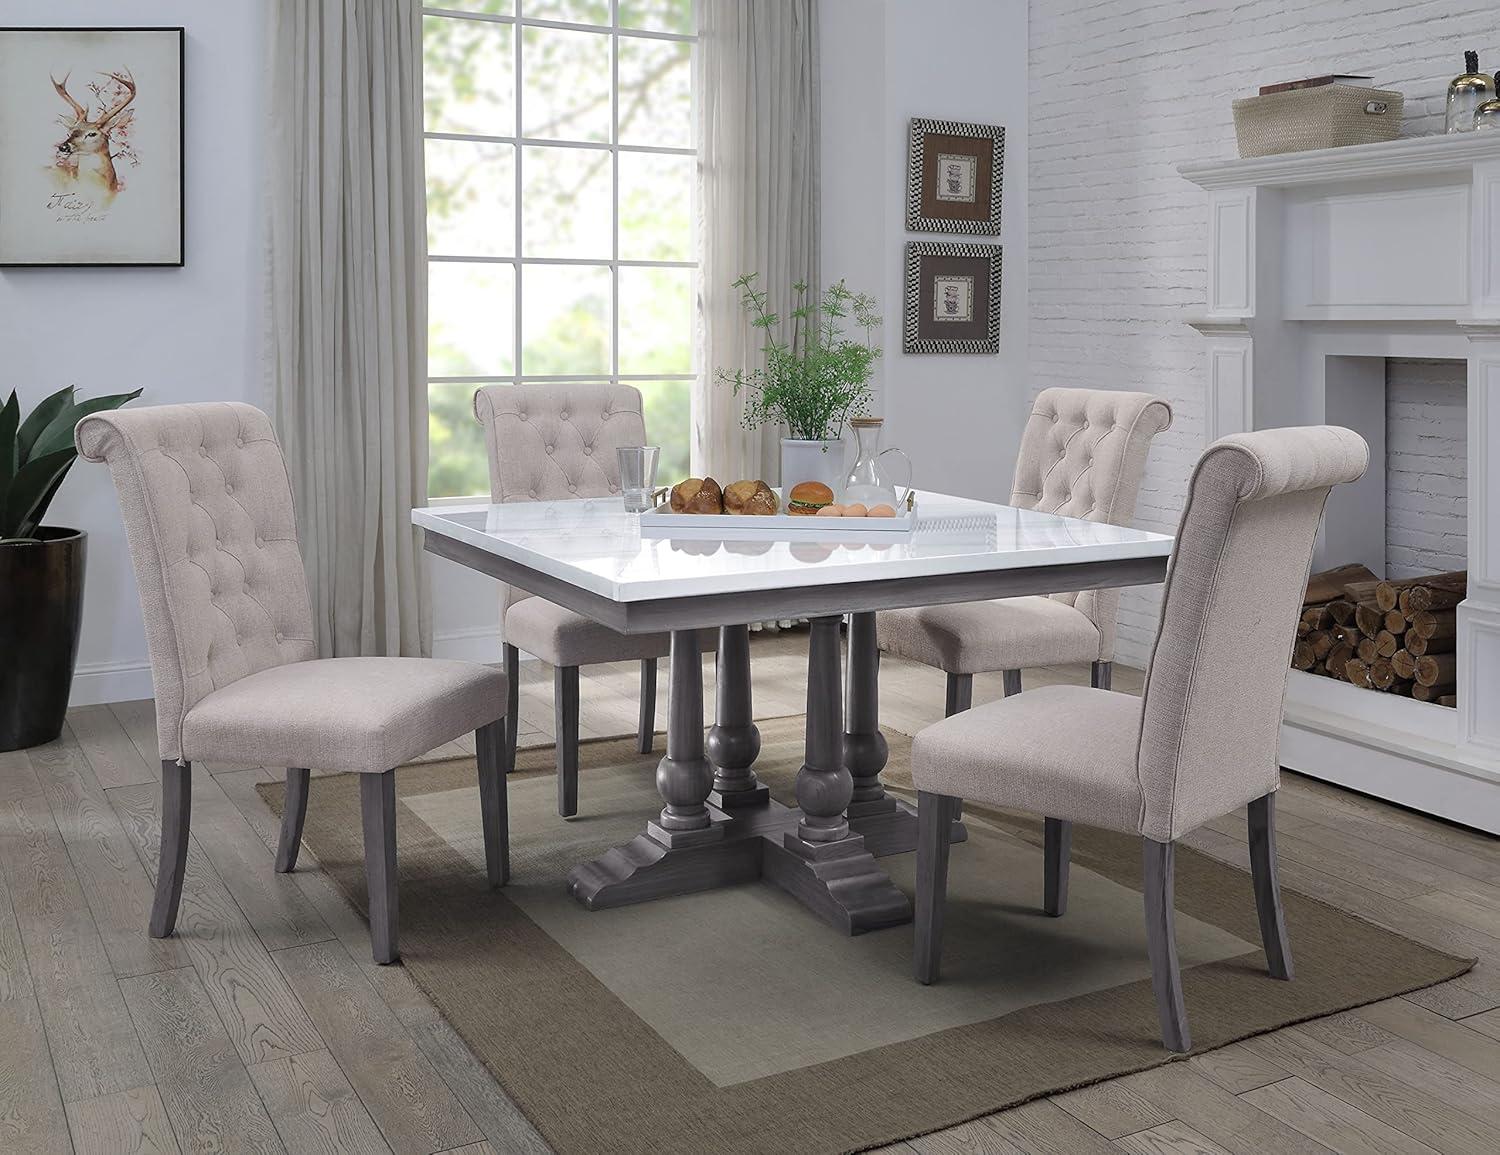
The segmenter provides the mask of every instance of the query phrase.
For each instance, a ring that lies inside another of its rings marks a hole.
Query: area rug
[[[657,756],[638,756],[629,737],[584,743],[578,818],[556,817],[550,747],[522,752],[509,786],[513,880],[502,892],[485,888],[474,763],[469,759],[406,768],[396,777],[403,965],[558,1152],[837,1152],[877,1146],[953,1125],[1024,1101],[1166,1062],[1149,981],[1137,840],[1090,829],[1075,830],[1069,912],[1059,920],[1041,915],[1040,822],[969,806],[969,842],[953,848],[943,982],[925,989],[910,979],[911,927],[845,938],[770,884],[757,883],[609,911],[585,912],[565,892],[567,868],[630,838],[659,806],[652,779]],[[1286,984],[1266,977],[1249,875],[1205,855],[1180,847],[1176,880],[1179,944],[1190,1025],[1199,1050],[1451,979],[1472,965],[1293,891],[1284,895],[1297,978]],[[304,837],[320,862],[360,910],[365,904],[357,776],[341,774],[314,781]],[[788,804],[802,753],[802,718],[765,721],[757,773]],[[888,783],[909,786],[910,738],[889,731]],[[914,854],[883,859],[898,886],[913,890]],[[279,814],[283,786],[259,787]]]

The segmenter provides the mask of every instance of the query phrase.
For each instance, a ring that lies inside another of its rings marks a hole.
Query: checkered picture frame
[[[997,244],[910,241],[906,244],[904,306],[903,352],[909,354],[997,354],[1000,350],[1002,263],[1002,246]],[[921,286],[921,259],[925,256],[981,258],[988,260],[989,310],[986,320],[986,336],[981,339],[936,339],[919,337]]]
[[[917,118],[911,118],[909,132],[906,228],[911,232],[962,234],[999,236],[1001,230],[1005,128],[1000,126]],[[988,218],[982,220],[963,220],[924,216],[921,212],[925,138],[929,133],[991,139],[993,143],[993,167]]]

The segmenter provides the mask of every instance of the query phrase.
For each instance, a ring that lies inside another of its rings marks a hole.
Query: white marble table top
[[[639,517],[627,514],[619,497],[567,501],[437,506],[412,510],[412,522],[430,533],[441,535],[618,603],[719,594],[749,593],[835,583],[859,583],[1169,556],[1173,540],[1170,536],[950,496],[925,493],[919,498],[917,527],[908,534],[867,534],[823,530],[810,518],[806,530],[766,532],[744,524],[755,519],[725,516],[724,530],[642,530]]]

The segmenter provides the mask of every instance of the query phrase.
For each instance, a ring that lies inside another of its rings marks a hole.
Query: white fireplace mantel
[[[1459,609],[1458,710],[1381,694],[1292,670],[1282,743],[1282,762],[1288,767],[1500,834],[1500,132],[1402,139],[1389,143],[1179,166],[1180,175],[1207,190],[1208,266],[1205,308],[1187,322],[1204,335],[1207,439],[1238,431],[1327,421],[1355,428],[1371,443],[1372,469],[1362,481],[1334,492],[1315,564],[1359,561],[1384,573],[1385,497],[1384,359],[1391,357],[1458,359],[1468,365],[1468,597]]]

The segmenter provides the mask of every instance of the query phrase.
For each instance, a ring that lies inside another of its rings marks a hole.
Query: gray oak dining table
[[[827,921],[850,935],[911,921],[912,905],[877,859],[916,848],[916,813],[881,783],[888,747],[879,727],[875,614],[882,609],[1157,583],[1164,577],[1173,539],[1160,534],[944,495],[922,495],[915,529],[894,533],[822,528],[813,518],[805,529],[758,529],[754,518],[725,515],[722,528],[643,527],[618,498],[436,506],[412,511],[428,551],[578,612],[625,634],[671,632],[667,749],[655,775],[663,807],[634,839],[570,870],[569,892],[588,909],[615,907],[765,878],[787,891]],[[753,771],[760,740],[752,715],[748,622],[810,619],[805,750],[793,808],[772,799]],[[699,630],[720,629],[715,723],[706,733]],[[847,686],[841,672],[840,623],[849,619]],[[955,842],[966,837],[961,821],[950,830]]]

